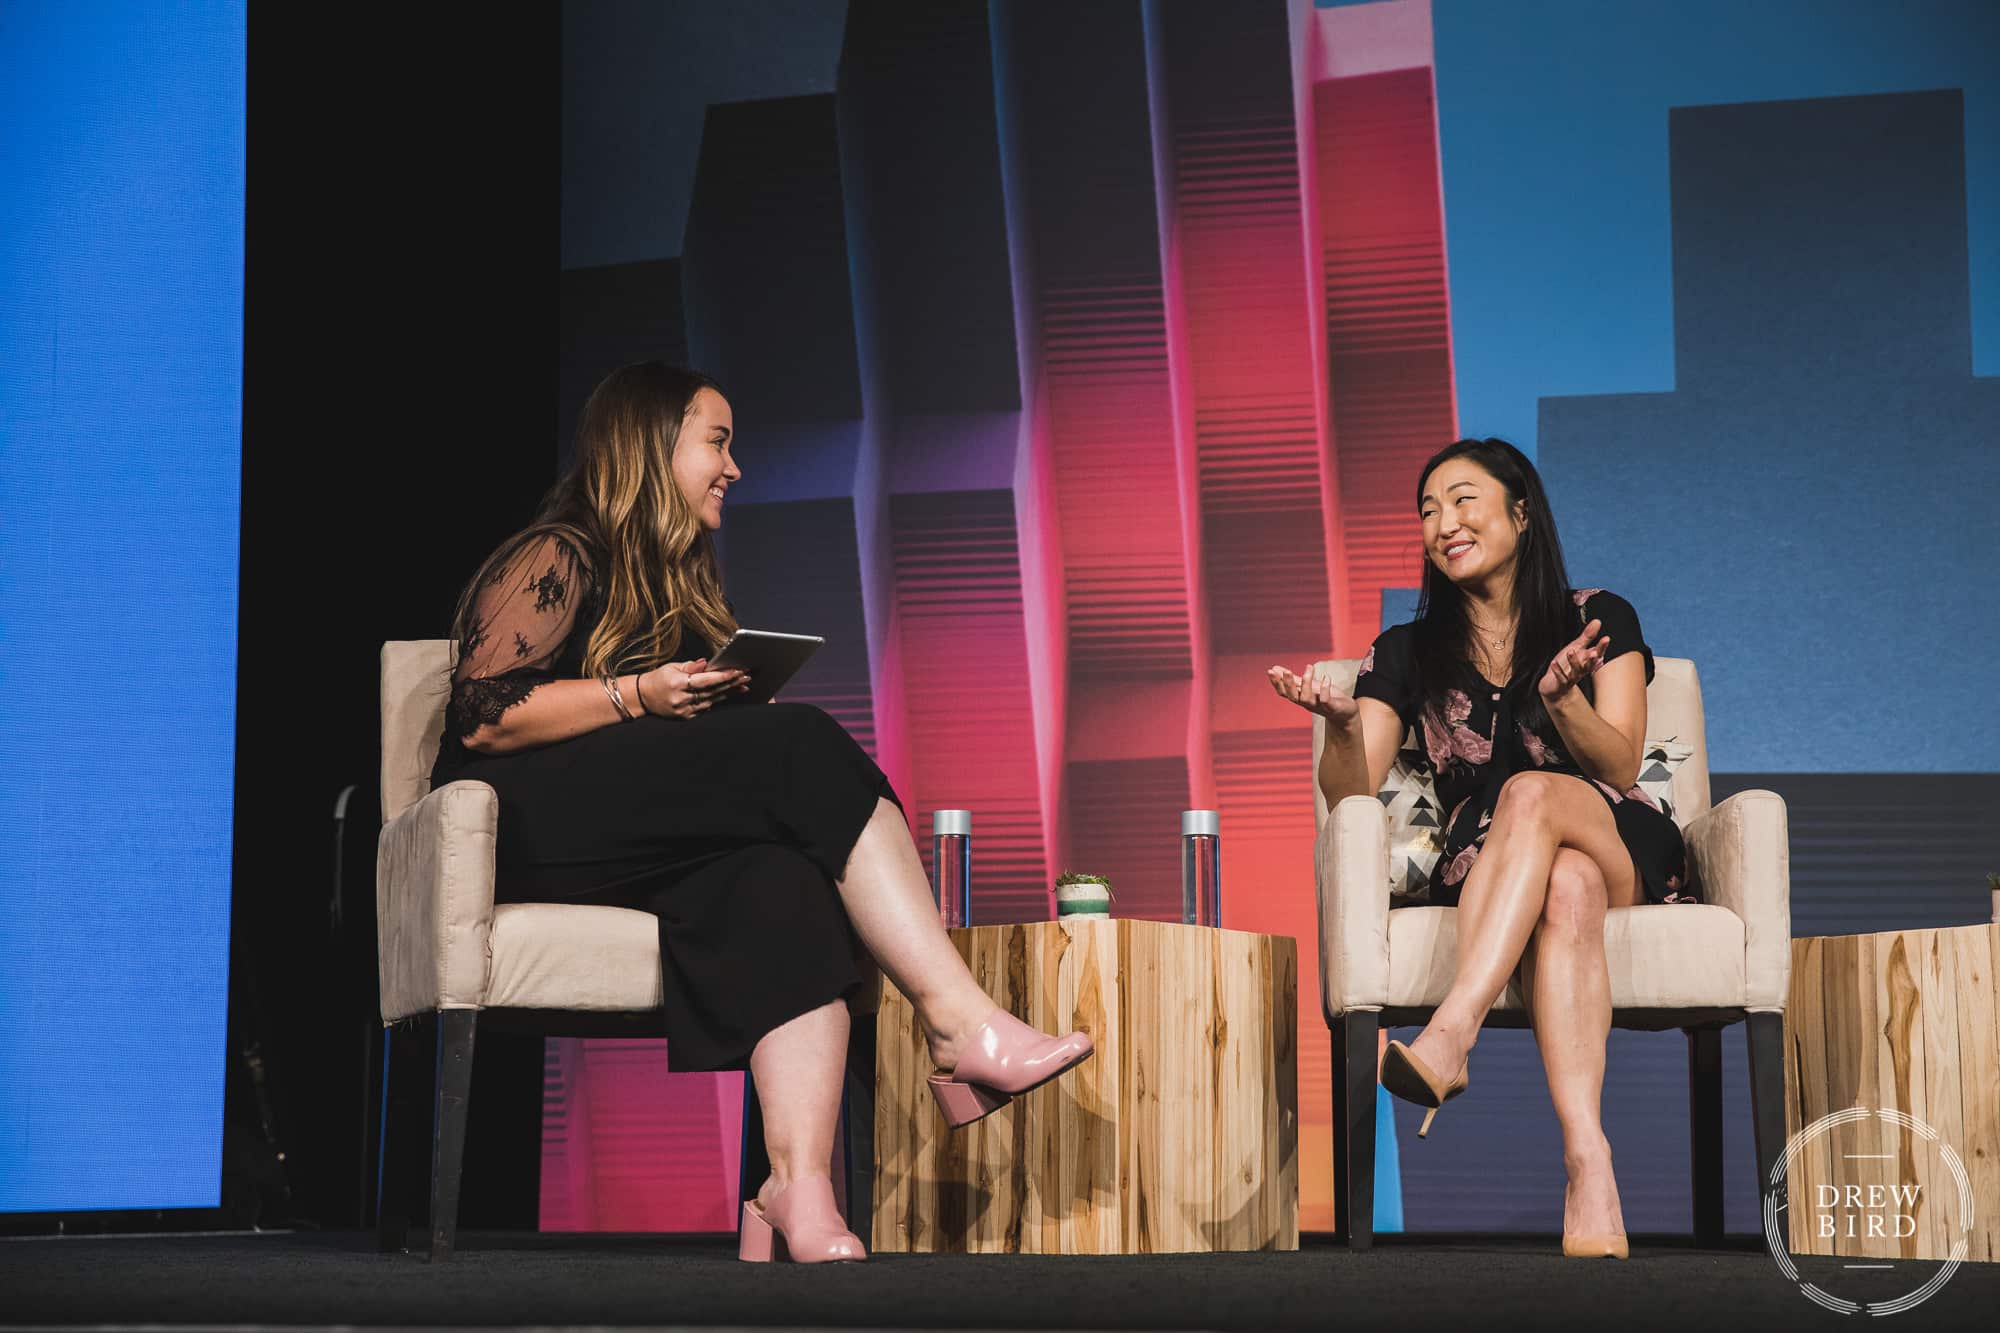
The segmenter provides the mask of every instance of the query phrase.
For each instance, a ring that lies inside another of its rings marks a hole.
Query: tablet
[[[751,677],[749,689],[723,702],[730,705],[768,702],[813,655],[824,642],[822,636],[800,635],[739,628],[722,648],[711,656],[705,671],[746,670]]]

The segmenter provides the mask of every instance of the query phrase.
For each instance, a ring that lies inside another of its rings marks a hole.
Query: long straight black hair
[[[1547,717],[1536,684],[1554,655],[1580,632],[1559,536],[1543,484],[1532,462],[1509,442],[1496,438],[1458,440],[1432,456],[1422,468],[1416,487],[1416,505],[1420,513],[1428,477],[1442,464],[1462,457],[1490,474],[1507,493],[1509,513],[1517,502],[1524,507],[1526,525],[1519,538],[1514,567],[1514,601],[1517,623],[1511,671],[1506,687],[1516,720],[1542,731]],[[1466,609],[1466,596],[1426,553],[1415,627],[1416,659],[1424,706],[1443,710],[1445,692],[1456,687],[1471,693],[1483,688],[1476,670],[1472,627]]]

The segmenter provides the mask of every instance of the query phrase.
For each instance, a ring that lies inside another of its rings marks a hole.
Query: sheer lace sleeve
[[[541,684],[559,678],[553,669],[576,625],[579,609],[587,594],[588,568],[574,543],[553,533],[530,541],[484,574],[466,617],[446,720],[447,731],[462,741],[485,725],[494,723]]]

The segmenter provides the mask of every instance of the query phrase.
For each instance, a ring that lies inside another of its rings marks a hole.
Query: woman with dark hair
[[[974,981],[944,932],[902,810],[882,771],[830,716],[806,704],[724,707],[749,686],[742,672],[706,670],[708,658],[738,627],[722,589],[714,542],[730,487],[739,481],[731,406],[710,378],[656,362],[618,369],[594,391],[581,416],[575,460],[528,527],[498,547],[467,585],[453,618],[459,654],[432,786],[470,778],[492,784],[500,799],[496,894],[501,901],[586,901],[642,908],[658,915],[668,1062],[675,1071],[747,1067],[761,1104],[772,1174],[743,1212],[740,1257],[810,1262],[867,1257],[838,1214],[829,1177],[849,1023],[843,997],[859,985],[856,939],[911,1001],[938,1069],[929,1086],[951,1125],[968,1123],[1086,1059],[1093,1046],[1085,1033],[1050,1038],[1007,1015]]]
[[[1627,1246],[1599,1104],[1612,1006],[1602,927],[1608,907],[1690,901],[1680,830],[1636,784],[1646,732],[1646,692],[1654,663],[1631,605],[1610,591],[1569,587],[1557,528],[1538,474],[1528,459],[1504,440],[1465,440],[1443,449],[1425,464],[1416,487],[1425,561],[1417,619],[1382,632],[1361,664],[1352,698],[1325,682],[1273,666],[1269,675],[1278,693],[1327,719],[1317,781],[1328,803],[1379,791],[1408,730],[1420,734],[1446,820],[1445,843],[1429,884],[1429,903],[1456,907],[1457,967],[1450,991],[1414,1043],[1389,1042],[1380,1075],[1388,1091],[1428,1108],[1421,1137],[1442,1103],[1467,1087],[1469,1054],[1485,1017],[1517,968],[1564,1138],[1568,1182],[1564,1221],[1565,1254],[1625,1257]]]

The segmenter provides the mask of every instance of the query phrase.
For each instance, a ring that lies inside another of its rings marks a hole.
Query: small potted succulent
[[[1110,902],[1115,896],[1110,882],[1102,876],[1066,871],[1056,879],[1054,889],[1058,919],[1074,917],[1108,919],[1110,915]]]

